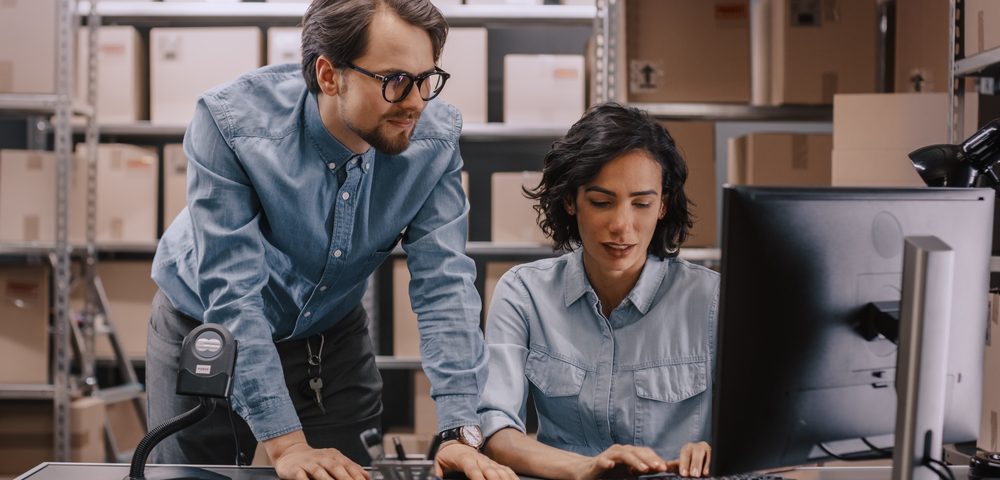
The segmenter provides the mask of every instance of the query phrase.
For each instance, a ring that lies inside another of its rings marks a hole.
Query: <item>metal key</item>
[[[326,414],[325,408],[322,401],[322,396],[321,391],[323,387],[323,380],[319,377],[315,377],[309,380],[309,387],[314,391],[316,398],[317,405],[320,409],[322,414]]]

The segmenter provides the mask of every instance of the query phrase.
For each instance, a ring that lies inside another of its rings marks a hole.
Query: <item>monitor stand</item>
[[[941,465],[932,465],[931,460],[941,461],[947,373],[949,333],[954,271],[955,251],[938,237],[905,237],[899,349],[897,355],[897,404],[895,442],[893,457],[893,480],[935,480],[940,478],[935,469],[942,470]]]

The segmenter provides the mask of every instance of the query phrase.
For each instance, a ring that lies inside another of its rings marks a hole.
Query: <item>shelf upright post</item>
[[[949,101],[948,108],[948,143],[953,144],[962,139],[964,128],[965,95],[964,88],[964,78],[956,76],[956,61],[964,58],[964,51],[963,28],[957,22],[964,22],[964,0],[949,0],[950,5],[949,12],[949,58],[948,69],[949,73],[948,82]]]
[[[55,287],[53,324],[54,328],[54,364],[53,373],[54,395],[54,460],[70,461],[70,332],[69,297],[70,282],[68,232],[69,192],[69,179],[72,156],[70,116],[72,112],[71,78],[73,59],[75,0],[59,0],[57,7],[56,78],[56,97],[54,133],[57,163],[56,190],[56,241],[54,283]]]
[[[96,244],[96,195],[98,144],[99,139],[97,102],[98,98],[97,57],[98,47],[98,31],[101,21],[97,11],[97,0],[91,0],[87,17],[87,34],[88,47],[87,68],[87,103],[91,108],[91,114],[87,118],[85,136],[87,156],[86,237],[86,245],[84,261],[85,291],[85,304],[82,314],[82,327],[85,346],[81,350],[82,374],[82,384],[91,392],[97,387],[96,376],[95,335],[96,327],[95,322],[99,299],[94,287],[97,263]]]

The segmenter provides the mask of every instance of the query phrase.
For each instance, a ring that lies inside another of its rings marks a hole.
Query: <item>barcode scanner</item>
[[[173,418],[149,431],[136,448],[132,458],[129,475],[126,480],[183,479],[212,480],[230,480],[226,476],[195,467],[177,466],[160,466],[146,475],[145,464],[151,449],[165,438],[206,418],[215,410],[217,399],[227,399],[231,393],[239,343],[223,325],[205,323],[190,332],[182,341],[179,368],[176,386],[176,394],[199,397],[200,402],[198,406]]]

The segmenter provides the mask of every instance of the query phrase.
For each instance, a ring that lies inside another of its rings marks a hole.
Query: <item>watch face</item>
[[[464,444],[477,448],[481,446],[483,439],[483,435],[481,429],[477,426],[465,426],[461,427],[460,434]]]

